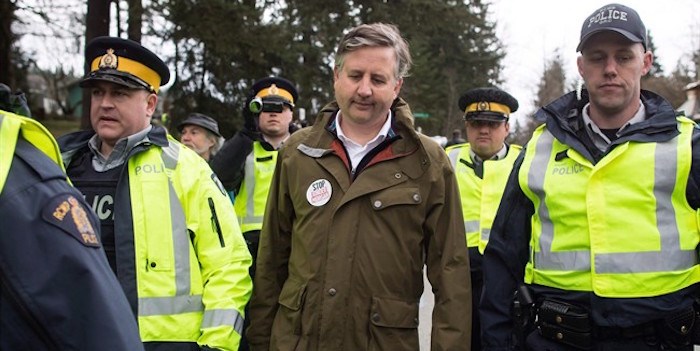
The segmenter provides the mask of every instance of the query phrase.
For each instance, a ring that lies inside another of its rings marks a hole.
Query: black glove
[[[252,112],[249,107],[250,103],[254,98],[254,95],[251,94],[246,98],[245,103],[242,109],[242,112],[244,120],[243,130],[246,130],[253,133],[258,132],[257,122],[258,114]]]
[[[22,116],[31,117],[31,112],[28,105],[26,97],[23,92],[16,92],[11,96],[12,108],[14,113]]]
[[[7,85],[0,83],[0,110],[11,112],[22,116],[31,117],[31,113],[27,101],[26,96],[21,92],[12,92],[10,88]]]

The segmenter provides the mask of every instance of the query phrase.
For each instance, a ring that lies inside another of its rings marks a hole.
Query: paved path
[[[432,313],[434,302],[434,297],[432,293],[432,288],[426,277],[424,268],[424,281],[425,289],[419,304],[419,331],[420,351],[430,351],[430,342],[432,319]]]

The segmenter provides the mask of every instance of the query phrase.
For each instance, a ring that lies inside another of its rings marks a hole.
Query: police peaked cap
[[[273,101],[286,103],[293,108],[298,98],[298,94],[297,90],[292,82],[286,79],[279,77],[266,77],[255,82],[251,89],[255,98],[260,98],[264,101]]]
[[[132,88],[144,89],[156,93],[162,85],[167,84],[170,78],[170,73],[168,67],[158,56],[135,41],[116,37],[103,36],[91,40],[86,47],[86,61],[90,67],[90,71],[80,83],[80,87],[88,87],[95,81],[106,81]]]
[[[469,90],[459,98],[459,107],[465,114],[464,116],[465,120],[473,119],[475,120],[498,121],[503,121],[508,119],[511,113],[517,111],[519,105],[517,99],[508,93],[500,89],[493,87],[484,87]]]

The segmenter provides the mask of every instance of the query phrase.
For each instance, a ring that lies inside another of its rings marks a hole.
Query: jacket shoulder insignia
[[[67,193],[53,197],[47,204],[42,211],[42,218],[47,222],[61,229],[72,236],[82,244],[91,247],[102,247],[99,238],[88,216],[90,215],[89,210],[72,194]]]

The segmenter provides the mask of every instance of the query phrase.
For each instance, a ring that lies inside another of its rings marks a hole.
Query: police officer
[[[224,144],[219,153],[211,160],[211,167],[221,180],[226,190],[234,193],[234,206],[239,223],[254,262],[256,257],[260,230],[271,181],[275,168],[278,150],[290,135],[290,126],[293,115],[293,109],[298,98],[297,90],[291,82],[281,77],[268,77],[257,81],[253,85],[245,107],[246,124],[242,130]],[[255,263],[250,268],[251,277],[254,277]]]
[[[199,113],[190,113],[187,118],[178,125],[178,130],[181,134],[180,141],[207,161],[217,152],[221,145],[220,143],[221,137],[217,121],[206,115]]]
[[[150,125],[150,120],[157,104],[158,88],[169,81],[169,69],[155,54],[133,41],[110,37],[98,37],[88,44],[85,55],[92,69],[79,84],[91,94],[91,121],[94,131],[73,133],[61,138],[60,143],[68,174],[100,217],[103,241],[109,262],[127,296],[132,311],[138,320],[141,338],[147,350],[237,349],[242,330],[243,310],[252,289],[250,278],[247,273],[251,260],[239,230],[229,199],[205,161],[194,152],[167,135],[162,127]]]
[[[547,123],[537,129],[514,165],[484,255],[484,288],[481,306],[484,350],[511,350],[514,324],[509,312],[517,286],[524,283],[535,300],[535,329],[524,342],[529,350],[692,350],[691,339],[694,316],[693,304],[700,278],[697,249],[700,239],[698,210],[700,206],[700,132],[692,121],[678,113],[660,96],[640,88],[641,77],[651,69],[653,57],[647,45],[647,31],[636,10],[620,4],[609,4],[598,9],[585,19],[581,31],[577,64],[586,87],[579,96],[573,91],[539,110],[536,115]]]
[[[102,250],[99,235],[99,222],[79,192],[67,182],[57,143],[48,131],[37,121],[0,110],[0,223],[3,228],[0,234],[0,350],[143,350],[136,323],[129,311],[127,301],[110,269]]]
[[[255,277],[255,265],[258,249],[259,238],[269,190],[276,164],[278,150],[290,135],[290,126],[293,115],[293,109],[298,98],[298,93],[293,83],[281,77],[268,77],[259,80],[253,84],[244,111],[246,122],[243,129],[237,133],[231,140],[227,141],[211,163],[212,168],[234,199],[234,206],[237,217],[253,260],[250,270],[251,279]],[[240,350],[249,350],[244,337]],[[250,322],[246,319],[246,327]]]
[[[509,115],[518,109],[518,101],[508,93],[495,87],[473,88],[459,98],[459,107],[464,113],[468,142],[451,146],[446,149],[457,178],[461,200],[467,244],[469,251],[472,287],[472,350],[481,350],[478,307],[482,286],[482,255],[490,234],[491,227],[507,180],[521,147],[504,143],[509,131]]]

